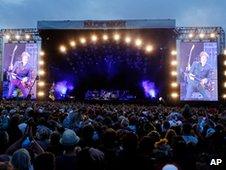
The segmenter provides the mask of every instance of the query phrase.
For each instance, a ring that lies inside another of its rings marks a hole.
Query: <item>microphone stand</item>
[[[32,85],[29,90],[29,92],[26,98],[28,100],[30,100],[32,96],[31,93],[31,91],[33,87],[37,80],[39,80],[39,76],[37,75],[35,79],[32,84]]]

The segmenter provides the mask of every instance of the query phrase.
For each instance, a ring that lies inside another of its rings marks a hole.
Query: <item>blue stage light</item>
[[[155,88],[155,83],[148,80],[144,80],[143,82],[142,80],[142,86],[144,90],[145,96],[148,98],[156,98],[157,94],[157,90],[158,91],[156,87]]]

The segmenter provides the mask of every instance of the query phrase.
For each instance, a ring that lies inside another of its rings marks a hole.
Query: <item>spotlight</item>
[[[205,36],[205,34],[204,33],[200,33],[199,36],[202,40]]]
[[[19,40],[21,38],[20,35],[17,34],[15,37],[16,40]]]
[[[8,34],[6,34],[5,37],[8,41],[10,39],[10,35]]]
[[[38,86],[41,87],[45,86],[45,82],[44,81],[40,81],[39,83],[38,81]]]
[[[224,88],[226,88],[226,82],[224,82]]]
[[[70,45],[71,47],[75,47],[76,45],[75,41],[71,40],[73,41],[70,41]]]
[[[38,74],[41,76],[45,75],[45,71],[43,70],[39,70]]]
[[[174,82],[172,82],[171,85],[171,87],[175,88],[178,87],[178,83]]]
[[[226,57],[226,48],[223,53]]]
[[[223,93],[222,98],[226,99],[226,94],[224,94]]]
[[[32,37],[28,34],[25,34],[25,39],[28,40]]]
[[[173,76],[177,76],[177,71],[171,71],[171,75]]]
[[[153,48],[151,45],[147,45],[145,49],[147,53],[148,52],[150,52],[154,49]]]
[[[136,39],[135,44],[136,46],[140,47],[142,44],[142,40],[140,39]]]
[[[61,51],[59,52],[65,53],[67,49],[66,48],[64,45],[61,45],[59,49]]]
[[[226,76],[226,71],[224,71],[224,75]]]
[[[44,56],[45,55],[44,51],[40,51],[40,54],[39,52],[40,56]]]
[[[120,35],[117,33],[115,34],[114,35],[114,40],[117,41],[120,39]]]
[[[159,101],[164,101],[163,97],[159,97]]]
[[[95,42],[97,41],[97,36],[96,35],[92,35],[91,38],[92,41]]]
[[[189,33],[188,37],[191,38],[195,37],[194,36],[193,33]]]
[[[125,41],[128,45],[131,41],[131,38],[127,36],[125,39]]]
[[[103,38],[104,41],[108,40],[108,35],[104,34],[102,38]]]
[[[171,94],[172,99],[173,98],[177,98],[178,97],[178,93],[174,92],[172,93]]]
[[[215,33],[211,33],[210,36],[210,38],[215,38],[216,36],[216,34]]]
[[[86,43],[86,39],[84,37],[80,38],[80,40],[81,44],[85,44]]]
[[[172,66],[176,66],[177,64],[177,60],[172,60],[171,63]]]
[[[177,51],[176,50],[172,50],[171,53],[171,55],[176,56],[177,55]]]
[[[39,91],[38,94],[39,97],[44,97],[45,95],[46,94],[42,91]]]
[[[226,66],[226,60],[224,60],[224,66]]]
[[[40,60],[39,63],[39,65],[42,65],[40,66],[44,65],[44,61],[42,60]]]

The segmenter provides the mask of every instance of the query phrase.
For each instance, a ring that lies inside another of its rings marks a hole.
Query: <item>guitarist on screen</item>
[[[210,91],[214,90],[208,85],[211,85],[211,79],[213,71],[212,70],[211,66],[207,63],[209,56],[206,52],[202,51],[199,56],[199,60],[200,59],[197,63],[197,61],[193,62],[191,66],[188,71],[188,78],[186,92],[186,100],[191,99],[192,94],[195,90],[197,93],[197,91],[202,94],[204,100],[206,100],[209,98],[206,92],[206,90]]]
[[[9,82],[10,80],[9,87],[8,95],[7,97],[8,99],[13,98],[13,92],[15,89],[16,88],[20,89],[23,95],[23,98],[26,98],[28,94],[29,89],[28,87],[31,81],[32,77],[32,68],[30,64],[29,65],[30,54],[27,52],[23,52],[21,55],[21,61],[19,61],[15,62],[14,66],[11,65],[10,67],[9,74],[10,75]]]

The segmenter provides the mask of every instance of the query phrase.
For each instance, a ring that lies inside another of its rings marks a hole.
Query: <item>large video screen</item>
[[[4,43],[3,64],[3,98],[9,99],[18,98],[24,98],[22,99],[31,98],[36,98],[36,80],[38,65],[37,60],[38,62],[38,45],[35,43]]]
[[[217,60],[217,42],[197,42],[193,43],[189,42],[180,42],[180,52],[179,56],[180,56],[179,60],[180,60],[179,72],[180,78],[179,76],[180,86],[180,99],[190,101],[218,101],[218,91]]]

